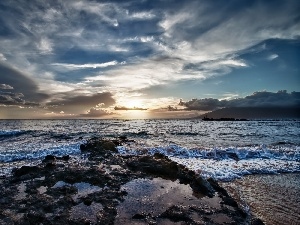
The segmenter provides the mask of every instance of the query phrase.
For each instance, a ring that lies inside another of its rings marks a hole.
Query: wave
[[[73,155],[80,154],[80,147],[79,149],[80,143],[75,143],[77,144],[71,144],[53,147],[46,149],[41,149],[36,151],[32,151],[28,152],[29,151],[20,151],[12,153],[1,153],[0,156],[0,162],[5,162],[5,163],[17,161],[26,160],[34,160],[41,159],[48,155],[62,156],[65,155]]]
[[[34,131],[30,130],[0,130],[0,138],[3,138],[15,136],[19,136],[25,134],[31,133]]]
[[[226,181],[238,178],[245,175],[261,173],[261,174],[268,173],[293,172],[300,172],[300,148],[296,147],[292,149],[286,148],[280,148],[272,149],[265,146],[253,147],[242,147],[238,148],[234,147],[228,148],[198,149],[189,149],[174,145],[168,145],[170,146],[158,147],[139,147],[137,148],[129,146],[119,146],[118,150],[120,154],[139,155],[152,155],[156,153],[160,153],[168,157],[172,160],[187,167],[192,170],[206,177],[212,177],[218,180]]]
[[[160,153],[169,156],[176,156],[182,158],[189,158],[193,157],[198,158],[219,160],[230,159],[236,160],[251,159],[255,158],[268,159],[274,158],[275,159],[287,160],[300,161],[300,148],[296,147],[293,149],[282,148],[278,149],[273,149],[267,148],[263,146],[257,147],[242,147],[238,148],[234,147],[228,148],[197,149],[190,149],[186,148],[176,145],[167,145],[169,146],[157,147],[142,147],[118,146],[117,148],[120,154],[139,155],[148,154],[152,155],[156,153]]]

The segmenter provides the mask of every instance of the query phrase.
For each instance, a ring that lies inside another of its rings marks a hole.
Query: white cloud
[[[8,90],[15,89],[13,87],[7,84],[0,84],[0,89]]]
[[[151,19],[155,18],[155,14],[154,14],[151,12],[137,12],[132,14],[131,13],[131,18],[136,19],[145,19],[143,20]]]
[[[173,50],[171,54],[193,62],[219,59],[231,54],[237,54],[241,51],[267,39],[276,38],[291,39],[299,37],[300,33],[300,29],[294,29],[299,28],[300,23],[295,23],[291,26],[291,21],[296,20],[298,15],[292,7],[293,4],[283,4],[283,8],[275,7],[271,10],[268,4],[254,4],[245,11],[231,12],[230,17],[223,13],[227,11],[216,9],[219,11],[210,10],[210,13],[203,13],[207,7],[201,2],[191,4],[187,4],[174,14],[166,13],[164,20],[160,22],[161,27],[164,28],[164,43],[168,43],[169,49]],[[206,32],[198,32],[203,29]],[[290,12],[288,16],[286,12]]]
[[[7,60],[5,56],[1,53],[0,54],[0,60],[2,61],[6,61]]]
[[[104,68],[109,66],[113,66],[119,64],[117,61],[109,61],[111,62],[99,63],[94,63],[82,64],[75,64],[59,63],[54,63],[51,65],[63,67],[72,70],[83,69],[94,68],[92,69],[100,68]]]
[[[51,41],[47,38],[42,38],[38,44],[37,45],[38,48],[42,54],[47,54],[51,53],[53,49],[53,45],[52,41]]]
[[[267,56],[267,60],[271,61],[279,57],[277,54],[273,54],[268,57]]]
[[[93,2],[81,1],[77,1],[70,4],[74,7],[73,8],[79,11],[85,11],[89,13],[94,14],[100,17],[102,21],[106,22],[111,25],[117,27],[119,24],[117,19],[111,15],[119,14],[123,14],[126,15],[126,11],[120,8],[115,4],[111,3],[101,3]]]

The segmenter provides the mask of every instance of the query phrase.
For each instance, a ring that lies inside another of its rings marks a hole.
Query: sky
[[[227,107],[278,107],[300,107],[300,1],[296,0],[129,0],[98,0],[65,0],[42,1],[5,0],[0,2],[0,119],[81,118],[119,118],[123,119],[146,118],[192,118],[209,111]],[[123,108],[132,110],[114,110]]]

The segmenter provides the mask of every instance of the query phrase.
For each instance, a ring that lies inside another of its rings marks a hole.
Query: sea
[[[186,119],[150,120],[0,120],[0,177],[10,176],[13,168],[37,164],[47,155],[54,155],[59,156],[68,155],[81,159],[80,145],[93,137],[101,137],[111,139],[126,136],[130,141],[118,147],[118,154],[125,155],[152,155],[157,152],[166,155],[172,160],[207,178],[211,177],[217,180],[240,200],[242,207],[263,218],[264,222],[268,224],[285,224],[288,216],[290,224],[300,224],[299,210],[300,206],[299,199],[300,187],[300,120],[262,120],[240,121],[205,121],[198,119]],[[276,196],[290,191],[291,196],[276,199],[272,194],[272,200],[268,201],[264,198],[257,198],[253,200],[258,191],[261,196],[270,196],[270,188],[275,188],[276,184],[278,187]],[[291,207],[291,209],[285,210],[280,217],[285,217],[283,223],[265,213],[275,212],[282,213],[282,208]],[[266,208],[262,206],[267,202],[273,203]],[[278,182],[285,185],[278,186]],[[252,205],[259,205],[257,208]]]

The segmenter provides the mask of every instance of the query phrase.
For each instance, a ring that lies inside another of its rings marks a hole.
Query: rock
[[[192,187],[194,191],[199,192],[206,195],[210,197],[213,197],[215,192],[214,188],[213,188],[207,180],[199,175],[200,176],[195,176],[192,183],[191,182],[191,187]]]
[[[198,176],[193,172],[187,169],[183,166],[177,164],[161,154],[156,153],[154,157],[148,156],[137,157],[129,161],[127,164],[131,169],[135,170],[139,170],[149,174],[172,180],[177,179],[181,182],[186,184],[190,184],[190,185],[194,191],[205,195],[210,197],[214,196],[215,191],[208,181],[200,176]]]
[[[143,214],[136,214],[131,218],[134,219],[145,219],[147,215],[146,215],[142,213]]]
[[[49,169],[47,170],[52,169],[53,169],[57,166],[56,165],[54,162],[50,162],[45,165],[45,169]]]
[[[70,158],[70,156],[69,155],[65,155],[61,157],[57,157],[57,161],[58,160],[68,161]]]
[[[172,206],[166,210],[166,211],[161,214],[161,218],[167,218],[174,222],[177,222],[182,221],[187,222],[191,221],[191,219],[188,214],[187,210],[186,210],[182,207],[178,206],[174,205],[176,206]]]
[[[22,166],[21,168],[13,170],[13,172],[14,176],[18,176],[16,177],[22,176],[28,174],[37,173],[39,169],[37,166]]]
[[[151,174],[158,176],[165,177],[172,179],[176,178],[178,171],[177,163],[174,162],[169,160],[163,159],[157,159],[157,160],[150,156],[145,156],[141,157],[136,159],[138,160],[133,160],[128,162],[127,165],[134,170],[140,170],[146,173]]]
[[[167,157],[163,154],[161,153],[156,153],[152,156],[154,156],[154,158],[159,159],[163,159]]]
[[[95,138],[90,140],[86,143],[80,145],[80,150],[83,152],[88,152],[92,154],[93,155],[103,155],[108,153],[109,152],[117,152],[116,145],[113,141],[103,139],[99,138]]]
[[[28,224],[42,224],[42,223],[45,219],[44,215],[41,213],[34,211],[30,211],[32,212],[27,213],[25,217],[25,221],[28,222],[30,223]]]
[[[261,219],[257,218],[252,218],[251,221],[251,225],[264,225],[263,221]]]
[[[52,155],[48,155],[44,158],[45,159],[41,161],[44,163],[53,162],[56,160],[56,157]]]

